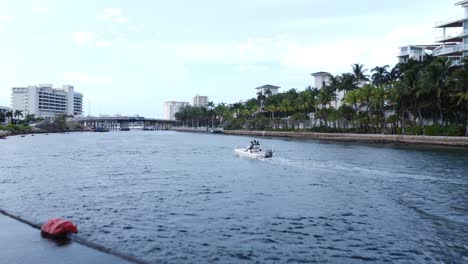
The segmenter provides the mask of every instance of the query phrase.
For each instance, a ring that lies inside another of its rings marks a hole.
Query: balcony
[[[450,56],[459,55],[461,56],[463,51],[468,51],[468,44],[460,44],[456,45],[448,46],[438,48],[433,51],[433,55],[436,56]]]
[[[464,37],[468,36],[468,29],[465,29],[465,30],[455,33],[451,34],[447,34],[444,36],[439,36],[436,40],[436,42],[442,43],[447,42],[462,42]]]
[[[453,17],[446,20],[437,22],[436,21],[435,27],[438,28],[458,27],[463,27],[463,22],[468,21],[468,17]]]

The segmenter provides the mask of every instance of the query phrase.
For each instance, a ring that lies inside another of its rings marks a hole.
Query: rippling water
[[[341,263],[382,262],[405,263],[411,262],[428,263],[436,262],[457,263],[468,262],[468,151],[464,149],[450,149],[370,146],[354,144],[260,139],[261,143],[274,148],[275,158],[259,162],[233,156],[233,147],[247,144],[252,139],[243,137],[167,132],[112,132],[106,133],[59,134],[8,138],[0,141],[0,207],[28,219],[39,222],[55,216],[72,219],[78,224],[81,237],[155,263],[300,263],[317,262]]]

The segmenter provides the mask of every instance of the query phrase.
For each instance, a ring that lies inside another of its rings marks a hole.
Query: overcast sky
[[[351,63],[363,63],[368,69],[378,65],[395,64],[398,45],[432,43],[437,35],[434,25],[437,21],[463,15],[463,9],[454,6],[455,0],[401,0],[383,1],[365,0],[343,1],[315,0],[200,0],[196,1],[178,0],[135,0],[131,1],[91,0],[0,0],[0,105],[10,106],[11,87],[48,83],[58,86],[65,84],[75,85],[75,90],[84,93],[86,115],[91,101],[91,114],[138,114],[150,117],[162,117],[162,103],[169,100],[190,101],[195,94],[208,95],[212,101],[230,103],[255,97],[255,87],[265,84],[279,85],[284,90],[295,88],[301,90],[312,83],[311,72],[324,71],[339,74],[350,70]]]

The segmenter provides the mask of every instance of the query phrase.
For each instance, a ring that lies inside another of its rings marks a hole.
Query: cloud
[[[11,22],[13,18],[12,16],[6,15],[2,15],[4,16],[0,16],[0,22]]]
[[[95,46],[99,48],[103,48],[111,46],[112,44],[111,42],[103,40],[99,40],[95,42]]]
[[[73,32],[71,38],[78,46],[88,47],[92,47],[103,48],[109,47],[113,44],[112,43],[111,41],[105,40],[97,36],[95,33],[91,32]]]
[[[62,75],[62,79],[68,82],[76,83],[95,84],[108,84],[112,83],[112,78],[108,76],[97,76],[81,72],[67,72]]]
[[[33,13],[36,14],[47,14],[49,11],[50,10],[46,7],[33,7],[32,10]]]
[[[111,21],[119,23],[126,23],[130,20],[127,17],[123,16],[123,9],[119,8],[105,8],[101,13],[97,15],[97,18],[102,20]]]
[[[95,38],[95,34],[91,32],[76,32],[72,33],[72,38],[75,43],[80,46],[89,46],[93,43]]]

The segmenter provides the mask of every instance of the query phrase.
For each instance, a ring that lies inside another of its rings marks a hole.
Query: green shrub
[[[408,135],[423,135],[423,128],[419,126],[415,126],[411,127],[407,127],[405,130],[405,134]]]
[[[28,125],[22,124],[9,124],[7,125],[0,125],[0,130],[15,132],[23,132],[30,131],[31,129]]]
[[[430,126],[425,126],[425,135],[432,136],[463,136],[464,134],[464,128],[461,126],[454,125],[444,126],[436,125],[432,125]]]

